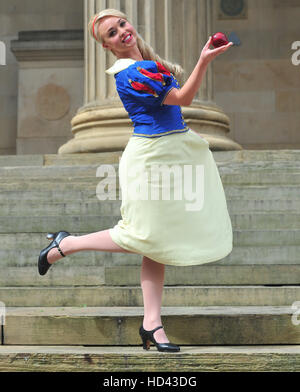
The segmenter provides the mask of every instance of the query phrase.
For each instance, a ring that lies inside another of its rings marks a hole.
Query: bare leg
[[[143,326],[145,330],[151,330],[160,325],[162,325],[161,318],[161,308],[164,280],[165,265],[154,261],[146,256],[143,256],[141,271],[141,285],[143,294],[144,308],[144,315]],[[164,329],[159,329],[153,335],[158,343],[170,343],[166,335]]]
[[[61,241],[59,245],[62,251],[66,256],[77,252],[89,250],[110,252],[114,252],[133,253],[122,248],[115,243],[112,239],[109,233],[109,229],[80,236],[70,236],[66,237]],[[51,264],[58,260],[62,258],[62,257],[57,248],[54,248],[49,251],[47,258],[48,262]]]

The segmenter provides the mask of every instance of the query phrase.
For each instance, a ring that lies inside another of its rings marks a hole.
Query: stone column
[[[110,52],[105,52],[100,45],[90,38],[87,29],[87,25],[91,16],[105,8],[114,8],[119,9],[127,14],[128,18],[138,31],[160,56],[183,66],[185,74],[181,84],[187,79],[198,61],[202,48],[211,34],[212,4],[211,0],[84,0],[85,72],[84,106],[79,109],[71,122],[74,138],[59,148],[58,153],[98,152],[105,151],[115,151],[124,149],[133,130],[132,123],[119,98],[115,88],[115,77],[106,74],[105,70],[115,63],[116,59]],[[209,141],[211,150],[230,150],[243,149],[240,145],[230,139],[226,135],[229,131],[230,124],[228,116],[213,101],[213,62],[209,65],[201,86],[191,106],[182,108],[182,112],[186,122],[191,128],[202,135]]]

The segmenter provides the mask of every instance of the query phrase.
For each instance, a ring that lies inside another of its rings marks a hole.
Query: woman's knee
[[[164,268],[165,266],[165,265],[154,260],[146,256],[143,256],[143,262],[146,263],[155,265],[157,267]]]
[[[112,251],[126,253],[135,253],[133,252],[132,252],[121,247],[113,240],[110,234],[109,229],[107,231],[107,235],[109,238],[111,242],[112,247]]]

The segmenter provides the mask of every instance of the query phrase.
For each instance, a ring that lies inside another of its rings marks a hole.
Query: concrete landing
[[[300,345],[275,345],[267,346],[181,346],[180,353],[159,353],[153,345],[149,351],[143,350],[142,346],[136,347],[110,347],[58,346],[0,346],[0,372],[88,372],[142,372],[146,371],[173,372],[182,372],[186,371],[197,372],[294,372],[300,371]]]
[[[5,324],[3,328],[3,345],[37,345],[42,346],[57,345],[72,346],[76,345],[129,346],[139,345],[141,341],[138,331],[143,319],[144,309],[140,307],[7,307]],[[163,325],[171,342],[180,345],[195,346],[200,345],[210,346],[255,345],[300,345],[300,326],[294,322],[295,310],[290,306],[216,306],[198,307],[180,306],[178,307],[162,307],[161,312]]]

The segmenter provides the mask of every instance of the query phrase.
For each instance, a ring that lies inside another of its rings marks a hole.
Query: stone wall
[[[214,80],[215,102],[222,107],[231,120],[231,132],[227,135],[247,149],[300,149],[300,134],[299,130],[300,118],[300,65],[296,66],[292,64],[291,58],[295,50],[291,49],[292,43],[300,40],[300,0],[248,0],[248,7],[245,18],[241,17],[224,19],[219,14],[218,7],[214,7],[213,30],[228,32],[234,31],[239,35],[242,45],[235,48],[216,59],[214,63]]]
[[[84,79],[83,66],[84,51],[83,42],[83,30],[36,31],[19,32],[19,40],[11,40],[11,49],[19,62],[18,83],[17,139],[16,144],[16,154],[49,153],[56,153],[59,147],[71,138],[70,123],[78,108],[82,105]]]
[[[17,124],[18,98],[18,70],[19,66],[16,58],[10,49],[12,40],[18,39],[18,31],[82,29],[83,13],[83,0],[10,0],[0,0],[0,41],[4,42],[6,46],[6,66],[0,66],[0,154],[16,154]],[[30,153],[40,153],[43,151],[39,150]],[[51,148],[46,152],[56,152]]]

